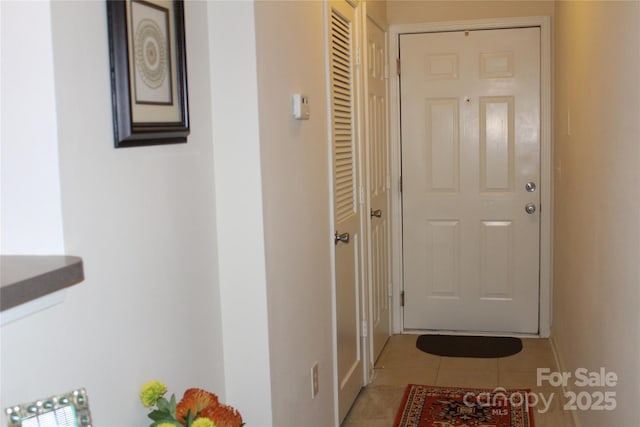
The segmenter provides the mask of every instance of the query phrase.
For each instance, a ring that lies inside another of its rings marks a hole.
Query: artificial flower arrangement
[[[158,381],[151,381],[142,387],[140,394],[140,398],[143,405],[148,408],[154,408],[147,416],[154,421],[149,427],[240,427],[244,425],[242,418],[239,412],[230,406],[221,404],[218,399],[217,395],[198,388],[191,388],[186,390],[182,399],[177,404],[174,393],[168,401],[164,396],[167,391],[166,385]]]

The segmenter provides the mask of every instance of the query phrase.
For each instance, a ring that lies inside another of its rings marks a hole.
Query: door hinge
[[[365,339],[368,335],[368,328],[366,319],[362,320],[362,337],[365,337]]]
[[[403,181],[402,176],[400,176],[399,181],[399,189],[402,194],[403,191]]]
[[[356,55],[355,62],[356,66],[360,66],[361,64],[361,52],[360,47],[357,47],[356,50]]]
[[[390,175],[387,175],[386,178],[386,188],[387,190],[391,190],[391,179]]]
[[[397,58],[396,62],[397,66],[397,75],[400,76],[401,74],[401,63],[400,58]]]
[[[359,203],[362,205],[364,205],[365,201],[365,196],[364,187],[362,186],[360,186],[359,191]]]
[[[401,293],[401,307],[404,307],[405,305],[405,293],[404,289]]]
[[[390,64],[386,63],[384,65],[384,79],[389,79],[390,75],[389,69],[389,65]]]
[[[388,288],[388,297],[392,297],[393,295],[393,284],[391,283],[389,283]]]

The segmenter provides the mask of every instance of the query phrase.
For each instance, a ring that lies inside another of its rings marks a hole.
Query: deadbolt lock
[[[529,192],[535,192],[537,187],[535,183],[536,182],[528,182],[525,186],[526,191]]]

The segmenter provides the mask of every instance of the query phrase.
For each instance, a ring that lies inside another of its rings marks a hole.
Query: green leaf
[[[190,408],[187,413],[185,427],[190,427],[192,424],[194,420],[194,416],[191,411]]]
[[[148,414],[148,417],[153,420],[156,421],[168,419],[173,419],[168,411],[154,410]]]
[[[170,404],[170,409],[169,411],[171,415],[175,420],[176,418],[176,399],[175,394],[173,394],[171,395]]]
[[[157,400],[156,404],[159,410],[164,411],[168,413],[170,413],[170,405],[166,398],[162,397],[161,397]]]

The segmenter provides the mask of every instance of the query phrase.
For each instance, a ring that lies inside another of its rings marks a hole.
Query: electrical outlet
[[[311,370],[311,383],[312,393],[311,395],[312,399],[316,397],[319,391],[318,376],[318,362],[316,362],[312,365]]]

